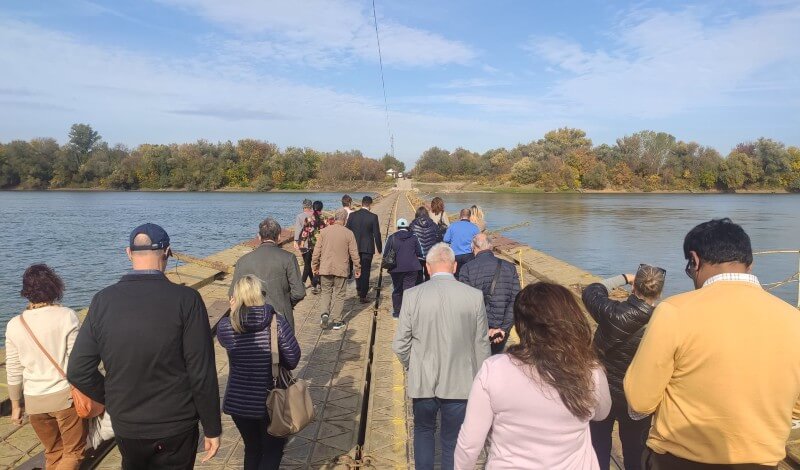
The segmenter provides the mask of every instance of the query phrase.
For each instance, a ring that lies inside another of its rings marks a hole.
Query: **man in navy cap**
[[[198,421],[202,424],[206,451],[203,462],[213,457],[218,450],[221,431],[218,384],[213,344],[206,309],[200,294],[196,290],[170,282],[164,274],[170,251],[170,237],[160,226],[149,223],[133,229],[126,251],[134,269],[117,283],[98,292],[93,299],[70,356],[67,375],[70,383],[96,401],[104,403],[113,420],[115,433],[124,469],[191,469],[194,465],[199,435]],[[102,360],[106,373],[104,377],[97,369]]]

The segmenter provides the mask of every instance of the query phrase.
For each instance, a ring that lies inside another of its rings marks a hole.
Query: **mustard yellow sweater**
[[[655,413],[647,444],[654,452],[667,453],[697,462],[721,464],[744,463],[775,465],[785,457],[785,445],[800,396],[800,311],[754,284],[740,281],[718,281],[701,289],[669,298],[657,307],[634,359],[624,379],[624,389],[630,408],[639,413]]]

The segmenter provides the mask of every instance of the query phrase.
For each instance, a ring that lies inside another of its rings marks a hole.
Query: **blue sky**
[[[800,1],[753,0],[689,2],[671,1],[458,1],[376,0],[392,132],[397,156],[411,164],[428,146],[463,147],[478,151],[535,140],[551,129],[564,126],[584,128],[595,143],[612,143],[618,137],[647,128],[715,147],[725,155],[737,142],[768,136],[798,146],[800,139]],[[357,148],[374,157],[389,149],[370,0],[267,1],[263,0],[145,0],[104,2],[84,0],[10,0],[0,4],[0,141],[48,136],[63,141],[72,122],[89,122],[111,143],[136,144],[259,138],[284,146],[309,146],[323,150]]]

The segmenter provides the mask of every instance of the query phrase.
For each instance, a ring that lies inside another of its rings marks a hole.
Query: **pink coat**
[[[485,360],[474,381],[467,406],[466,417],[459,434],[455,456],[455,469],[472,470],[489,434],[490,447],[486,469],[600,469],[591,442],[589,421],[581,420],[571,414],[560,399],[556,390],[547,385],[539,385],[518,366],[513,363],[509,354],[500,354]],[[601,420],[607,417],[611,406],[611,399],[605,373],[599,368],[594,370],[597,401],[592,420]],[[536,378],[536,372],[534,368],[531,374]]]

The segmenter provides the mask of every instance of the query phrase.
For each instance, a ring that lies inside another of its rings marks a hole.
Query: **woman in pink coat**
[[[524,288],[517,297],[514,306],[515,327],[521,343],[509,348],[508,353],[494,356],[484,362],[474,381],[467,407],[465,420],[459,434],[455,456],[455,469],[472,470],[488,436],[490,445],[486,469],[600,469],[591,442],[589,421],[605,419],[610,410],[611,400],[606,377],[591,346],[591,329],[574,295],[565,287],[555,284],[539,282]]]

